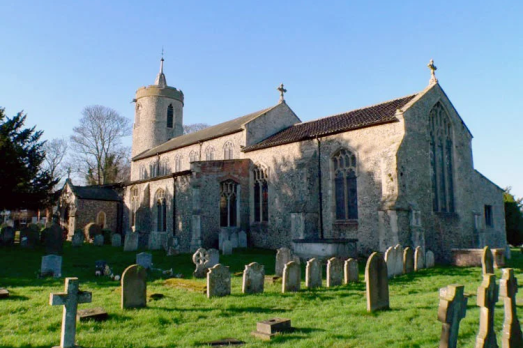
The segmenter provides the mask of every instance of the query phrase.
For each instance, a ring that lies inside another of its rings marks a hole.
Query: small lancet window
[[[268,169],[261,165],[256,165],[253,170],[254,186],[254,221],[259,222],[267,222],[268,220]]]
[[[238,184],[232,180],[227,180],[221,183],[220,212],[220,227],[228,227],[237,226],[237,194]]]
[[[159,189],[156,194],[156,199],[157,221],[157,231],[160,232],[165,232],[166,230],[166,211],[167,213],[166,205],[165,192],[163,189]]]
[[[224,150],[224,158],[225,160],[229,160],[234,158],[233,145],[234,144],[230,141],[229,141],[227,142],[226,142],[223,148]]]
[[[167,127],[169,128],[173,128],[173,120],[174,116],[173,107],[171,103],[168,107],[167,112]]]

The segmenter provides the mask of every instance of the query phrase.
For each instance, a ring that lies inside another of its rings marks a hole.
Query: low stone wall
[[[482,258],[483,249],[452,249],[452,264],[459,267],[482,267],[481,257]],[[505,262],[504,249],[499,248],[497,249],[491,249],[494,256],[494,264],[496,268],[505,267]]]
[[[357,239],[296,239],[292,241],[292,246],[294,253],[303,259],[314,258],[327,259],[334,256],[338,257],[347,258],[351,257],[356,259],[357,255]]]

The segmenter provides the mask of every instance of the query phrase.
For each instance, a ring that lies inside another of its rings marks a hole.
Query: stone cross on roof
[[[432,58],[427,66],[431,71],[431,78],[429,82],[430,83],[437,83],[438,81],[435,75],[435,70],[436,72],[437,68],[434,64],[434,60]]]
[[[449,285],[446,287],[440,289],[440,301],[438,311],[438,320],[443,323],[439,348],[456,348],[457,344],[460,322],[465,316],[468,299],[464,294],[464,285]]]
[[[55,306],[61,305],[64,306],[62,324],[60,346],[57,348],[64,348],[75,347],[76,320],[78,303],[88,303],[92,302],[92,294],[93,293],[79,290],[79,282],[78,278],[65,278],[65,292],[56,294],[50,293],[50,305]]]
[[[277,89],[280,93],[280,97],[279,102],[282,103],[280,102],[285,102],[284,97],[284,93],[288,92],[287,91],[284,87],[283,82]]]

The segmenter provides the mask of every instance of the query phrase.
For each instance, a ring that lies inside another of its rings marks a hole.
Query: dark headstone
[[[63,253],[63,232],[61,227],[54,223],[51,227],[44,229],[43,233],[44,235],[44,240],[45,250],[46,254],[51,254],[58,255]]]
[[[29,248],[31,249],[37,246],[40,240],[40,236],[39,232],[37,228],[27,226],[27,227],[22,228],[20,232],[20,246],[24,248]]]
[[[104,321],[108,319],[108,313],[101,307],[95,307],[97,308],[92,308],[80,310],[78,310],[77,315],[77,320],[80,321],[87,321],[91,320],[98,321]]]
[[[96,235],[98,235],[102,234],[102,230],[101,226],[91,222],[92,223],[87,224],[84,229],[84,233],[85,237],[89,240],[93,240]]]
[[[42,257],[41,266],[41,275],[44,276],[50,276],[57,277],[55,278],[61,277],[62,263],[62,256],[56,255],[47,255]]]
[[[0,243],[1,245],[10,246],[14,244],[15,236],[15,232],[14,228],[9,226],[6,226],[1,229],[0,238]]]

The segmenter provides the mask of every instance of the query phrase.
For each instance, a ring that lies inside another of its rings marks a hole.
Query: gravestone
[[[428,250],[427,251],[425,255],[425,262],[426,268],[433,268],[435,265],[435,259],[434,254],[432,251]]]
[[[228,232],[226,228],[222,228],[220,231],[219,236],[219,251],[220,249],[223,253],[223,243],[228,240],[229,240],[229,236]]]
[[[252,332],[250,334],[263,340],[269,341],[273,338],[278,334],[284,332],[289,332],[293,330],[290,319],[282,318],[273,318],[268,320],[262,321],[257,323],[257,330]]]
[[[483,275],[484,274],[494,274],[494,258],[493,254],[491,250],[488,246],[485,246],[482,253],[482,259],[481,257]]]
[[[121,247],[121,235],[116,233],[112,235],[111,239],[111,243],[112,247]]]
[[[247,248],[247,235],[245,231],[240,231],[238,234],[238,247],[241,248]]]
[[[495,305],[498,300],[498,286],[495,281],[495,274],[484,274],[482,283],[478,289],[477,296],[477,304],[480,308],[480,327],[478,335],[476,339],[476,348],[498,348],[496,335],[494,327],[494,313]]]
[[[372,312],[383,309],[389,309],[389,295],[388,280],[387,265],[380,253],[375,252],[372,253],[367,262],[365,272],[367,303],[367,311]]]
[[[46,254],[54,254],[58,255],[63,253],[63,232],[61,227],[57,224],[53,223],[51,227],[47,228],[42,232],[44,240],[45,250]]]
[[[503,299],[505,312],[502,335],[502,347],[506,348],[523,347],[523,338],[520,323],[518,319],[516,308],[516,294],[518,291],[517,279],[514,275],[514,270],[510,268],[502,269],[502,277],[500,281],[500,292],[499,296]]]
[[[166,238],[166,233],[164,232],[151,232],[148,237],[148,250],[158,250],[162,249],[162,243],[165,236]]]
[[[0,244],[6,246],[11,246],[14,244],[15,236],[15,230],[12,226],[6,226],[1,229],[0,241],[2,242]]]
[[[136,255],[136,264],[141,266],[146,269],[150,269],[152,265],[152,254],[144,252],[143,252]]]
[[[95,246],[99,246],[100,247],[104,245],[104,238],[103,234],[99,234],[94,236],[93,243]]]
[[[231,231],[230,233],[230,237],[229,239],[232,245],[232,248],[238,248],[239,246],[238,232],[236,231]]]
[[[257,293],[263,293],[264,289],[264,283],[265,275],[264,266],[257,263],[257,262],[253,262],[245,266],[245,269],[243,273],[242,292],[250,294]]]
[[[414,257],[414,270],[417,271],[418,271],[424,268],[425,266],[425,259],[424,257],[422,248],[419,246],[415,248]]]
[[[215,265],[219,264],[219,259],[220,255],[218,250],[214,249],[210,248],[212,249],[207,250],[208,255],[208,259],[209,259],[205,265],[206,268],[210,268],[215,266]]]
[[[220,297],[230,295],[231,291],[231,277],[230,273],[229,268],[220,264],[218,264],[208,270],[207,275],[207,298],[216,297]]]
[[[384,259],[387,265],[387,269],[388,275],[387,273],[388,278],[392,278],[394,275],[395,270],[394,268],[396,263],[395,256],[395,251],[393,247],[389,247],[385,252],[384,257]]]
[[[101,226],[98,225],[92,222],[91,222],[84,227],[84,234],[86,238],[86,240],[93,240],[96,235],[98,235],[102,234],[102,230]]]
[[[92,308],[81,310],[80,309],[77,313],[77,320],[80,321],[89,321],[91,320],[101,322],[99,321],[104,321],[108,319],[108,313],[101,307],[94,307],[96,308]]]
[[[193,271],[193,276],[197,278],[202,278],[206,277],[207,269],[206,265],[209,260],[209,256],[207,251],[203,248],[198,248],[192,257],[193,262],[196,266],[196,268],[194,272]]]
[[[398,244],[394,247],[395,257],[395,261],[394,274],[395,276],[402,275],[403,273],[403,247],[399,244]]]
[[[62,320],[62,324],[60,346],[54,348],[69,348],[76,347],[75,343],[76,325],[76,320],[78,304],[83,303],[88,303],[92,302],[92,294],[93,293],[79,290],[79,283],[78,278],[65,278],[65,293],[50,294],[50,306],[64,306]]]
[[[284,267],[283,271],[282,290],[283,293],[292,292],[296,292],[300,290],[301,282],[301,272],[300,265],[294,261],[289,261]]]
[[[412,249],[413,248],[408,247],[404,249],[403,256],[403,273],[405,274],[412,273],[414,270],[414,253]]]
[[[359,282],[359,273],[358,262],[356,259],[350,258],[344,262],[344,284],[347,284],[353,282]]]
[[[146,268],[136,264],[130,266],[124,270],[121,280],[121,309],[146,307]]]
[[[231,241],[227,240],[225,240],[222,244],[222,251],[223,255],[231,255],[233,250],[232,244]]]
[[[138,233],[127,233],[125,237],[124,244],[124,251],[136,251],[138,248],[138,241],[139,237]]]
[[[83,233],[74,233],[71,241],[73,247],[80,247],[82,246],[84,241],[84,237]]]
[[[307,261],[306,268],[306,287],[310,289],[313,288],[322,286],[322,266],[321,261],[315,258],[311,258],[311,259]]]
[[[0,288],[0,299],[4,299],[9,297],[9,292],[8,290],[4,288]]]
[[[438,311],[438,319],[442,324],[442,330],[439,348],[456,348],[458,338],[460,321],[466,316],[467,303],[468,299],[464,294],[464,285],[449,285],[446,287],[439,290],[440,301]]]
[[[40,240],[40,235],[38,230],[33,228],[27,227],[25,227],[21,229],[20,234],[20,246],[24,248],[29,248],[31,249],[37,246]],[[53,254],[53,252],[50,253]]]
[[[328,260],[327,265],[327,275],[326,279],[327,287],[332,287],[342,285],[343,281],[344,274],[343,265],[343,261],[337,257],[333,257]]]
[[[292,253],[290,249],[284,247],[277,250],[276,258],[275,271],[275,275],[281,277],[283,274],[283,270],[285,266],[288,262],[292,261]]]
[[[56,278],[57,278],[61,277],[62,261],[62,256],[56,255],[47,255],[42,257],[41,266],[41,275],[44,276],[51,275]]]

